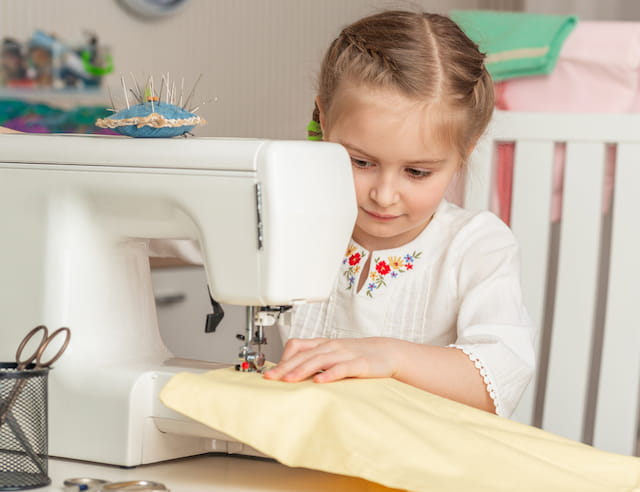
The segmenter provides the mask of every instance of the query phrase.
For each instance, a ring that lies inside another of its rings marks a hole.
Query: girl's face
[[[460,156],[453,146],[438,141],[429,129],[428,109],[425,105],[389,89],[370,89],[359,86],[341,87],[334,99],[329,115],[321,111],[321,123],[325,140],[342,144],[351,156],[358,207],[358,215],[352,238],[368,250],[392,249],[401,246],[414,239],[427,226],[459,169]]]

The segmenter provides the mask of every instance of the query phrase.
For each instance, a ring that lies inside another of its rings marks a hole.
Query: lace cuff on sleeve
[[[484,381],[486,389],[494,404],[497,415],[504,416],[504,413],[498,397],[498,390],[489,369],[478,355],[469,349],[463,346],[454,344],[451,344],[447,347],[459,349],[468,356],[478,370]]]

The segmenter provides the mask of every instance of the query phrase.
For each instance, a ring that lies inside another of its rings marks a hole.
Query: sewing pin
[[[203,74],[201,73],[195,82],[183,106],[181,108],[186,109],[189,104],[190,101],[201,78],[202,78]]]
[[[151,76],[150,75],[149,80],[150,95],[151,109],[152,113],[155,112],[154,105],[154,98],[153,81],[153,77]]]
[[[165,80],[164,76],[162,76],[161,81],[161,85],[158,98],[158,105],[160,105],[162,97],[163,89],[164,88]]]
[[[134,82],[137,93],[137,99],[142,103],[144,99],[144,95],[137,81],[133,72],[130,72],[133,82]]]
[[[168,71],[166,75],[167,93],[167,103],[170,103],[169,97],[170,93],[170,91],[169,93],[171,87],[170,82],[170,75]]]
[[[118,111],[114,108],[117,106],[115,106],[111,90],[109,86],[107,86],[107,88],[111,105],[111,106],[112,107],[107,109],[114,112],[116,112]]]
[[[213,102],[217,102],[218,98],[219,97],[215,97],[213,98],[208,100],[202,103],[198,106],[194,108],[189,110],[189,112],[194,112],[194,113],[198,111],[200,107],[206,104]]]
[[[124,80],[124,76],[122,76],[121,79],[122,84],[124,91],[125,99],[127,107],[127,109],[130,109],[129,99],[128,98],[126,85]]]

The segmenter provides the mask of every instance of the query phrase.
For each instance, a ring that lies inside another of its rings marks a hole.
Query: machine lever
[[[206,315],[206,319],[205,326],[205,333],[211,333],[216,331],[216,329],[222,320],[224,316],[224,311],[222,307],[211,295],[209,290],[209,296],[212,306],[213,312]]]

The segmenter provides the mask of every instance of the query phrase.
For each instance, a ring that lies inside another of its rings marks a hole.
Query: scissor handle
[[[48,335],[48,328],[44,325],[39,325],[29,331],[27,335],[22,340],[16,352],[16,361],[18,370],[23,370],[31,363],[35,361],[38,356],[40,350]],[[31,340],[34,335],[42,330],[42,338],[36,347],[33,353],[29,357],[22,359],[22,353],[25,347]]]
[[[17,370],[23,370],[31,363],[35,362],[36,368],[48,367],[60,358],[68,346],[70,339],[70,329],[66,327],[57,328],[49,337],[46,325],[39,325],[31,330],[23,339],[18,348],[16,354]],[[65,333],[65,339],[59,350],[49,360],[43,361],[42,357],[45,351],[53,339],[62,333]],[[22,353],[25,347],[36,333],[43,331],[42,339],[35,350],[28,358],[22,358]]]
[[[67,348],[70,341],[71,333],[69,328],[65,327],[61,327],[56,330],[42,342],[36,353],[36,368],[48,367],[58,360]],[[65,333],[65,339],[58,351],[49,359],[43,362],[41,359],[46,349],[53,339],[61,333]]]

